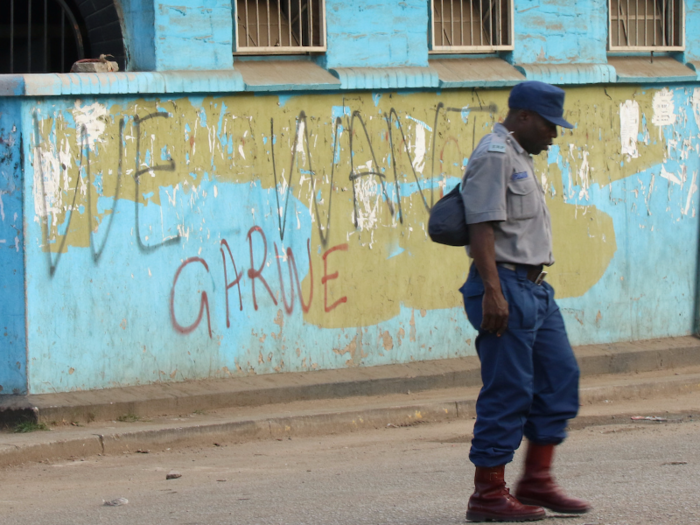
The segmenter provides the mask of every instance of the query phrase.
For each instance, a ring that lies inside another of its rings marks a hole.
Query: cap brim
[[[540,114],[544,119],[561,127],[569,129],[573,129],[575,127],[567,121],[561,117],[552,117],[545,115]]]

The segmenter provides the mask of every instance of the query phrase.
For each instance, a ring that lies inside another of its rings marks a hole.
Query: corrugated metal
[[[430,59],[430,67],[435,70],[439,78],[441,87],[451,88],[466,87],[493,87],[510,86],[522,81],[526,78],[511,65],[499,58],[483,58],[479,59]]]
[[[145,94],[207,92],[222,93],[245,91],[245,85],[239,72],[230,71],[188,71],[166,72],[112,73],[37,74],[17,75],[0,75],[0,96],[40,96],[124,94]]]
[[[354,67],[350,68],[336,68],[329,70],[340,79],[341,89],[387,89],[439,87],[439,79],[436,71],[429,67],[399,67],[373,68]]]
[[[616,81],[616,73],[615,68],[608,64],[529,64],[516,66],[526,77],[529,80],[536,80],[553,84],[577,84],[610,83]]]
[[[653,63],[650,56],[648,57],[609,57],[609,63],[616,69],[618,82],[669,82],[692,81],[697,79],[697,74],[690,68],[670,57],[653,57]]]
[[[247,91],[280,91],[332,89],[339,87],[340,83],[333,75],[313,62],[304,60],[246,61],[240,61],[235,62],[235,69],[242,75]]]

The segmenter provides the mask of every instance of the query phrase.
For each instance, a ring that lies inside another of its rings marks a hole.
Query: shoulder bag
[[[442,197],[433,207],[430,213],[428,224],[428,232],[431,239],[434,242],[451,246],[465,246],[469,244],[469,229],[466,223],[464,202],[461,192],[461,184],[458,184],[454,189]]]

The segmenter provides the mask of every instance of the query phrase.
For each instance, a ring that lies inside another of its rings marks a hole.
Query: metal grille
[[[431,51],[436,52],[488,52],[513,49],[513,7],[512,0],[432,0],[432,42]]]
[[[82,35],[74,14],[64,0],[3,0],[0,4],[0,66],[0,73],[33,73],[68,72],[75,61],[84,58],[84,49]]]
[[[237,39],[236,53],[275,54],[326,51],[325,33],[325,0],[236,0]]]
[[[610,0],[609,9],[610,28],[609,33],[610,37],[609,50],[658,51],[682,50],[684,46],[684,19],[683,0]]]

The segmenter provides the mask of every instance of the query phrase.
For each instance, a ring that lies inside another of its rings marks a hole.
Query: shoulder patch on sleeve
[[[506,145],[503,143],[494,141],[489,145],[488,152],[492,152],[505,153],[506,151]]]

